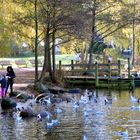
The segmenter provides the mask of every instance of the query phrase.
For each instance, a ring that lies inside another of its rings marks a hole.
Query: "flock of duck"
[[[98,103],[98,98],[95,91],[93,90],[87,90],[87,89],[80,95],[80,99],[75,99],[74,97],[74,93],[78,94],[82,92],[81,91],[80,89],[72,89],[67,92],[70,96],[67,97],[63,96],[62,97],[63,93],[59,94],[45,93],[39,94],[39,95],[35,97],[30,95],[27,95],[23,93],[21,93],[17,95],[13,98],[5,97],[1,99],[1,104],[2,114],[8,111],[11,112],[13,116],[17,121],[28,118],[36,117],[36,120],[40,122],[40,121],[45,120],[47,121],[46,127],[47,129],[51,129],[54,128],[60,124],[60,122],[57,118],[56,120],[56,115],[59,114],[63,113],[64,109],[57,106],[57,104],[62,103],[60,102],[72,103],[72,107],[76,110],[80,107],[81,104],[87,104],[91,98],[94,103]],[[105,97],[104,100],[104,104],[106,105],[110,105],[115,101],[118,99],[116,98]],[[135,97],[131,95],[131,102],[134,103],[140,103],[140,99]],[[128,137],[128,131],[126,130],[127,131],[118,132],[118,135],[124,137]],[[140,105],[136,106],[135,107],[133,103],[133,106],[129,107],[133,110],[140,110]],[[38,110],[35,109],[35,105],[36,107],[39,103],[40,106],[45,106],[45,108]],[[83,140],[87,140],[86,135],[85,137],[84,135]],[[87,112],[85,112],[84,116],[88,116]],[[102,114],[102,112],[96,112],[96,114]]]

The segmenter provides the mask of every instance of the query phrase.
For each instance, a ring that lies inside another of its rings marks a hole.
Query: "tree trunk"
[[[49,34],[50,30],[50,23],[49,19],[50,19],[48,14],[48,18],[47,27],[44,32],[45,32],[45,43],[44,48],[45,46],[44,51],[44,62],[42,71],[40,77],[40,81],[43,81],[45,77],[45,76],[47,70],[49,72],[49,76],[52,77],[51,62],[50,46],[50,32]]]
[[[92,63],[93,55],[92,49],[94,45],[95,41],[95,22],[96,12],[95,14],[96,8],[96,0],[94,0],[94,4],[92,10],[92,34],[91,38],[90,49],[89,60],[89,64],[91,64]]]
[[[133,32],[132,35],[132,39],[133,53],[132,64],[134,67],[135,61],[135,11],[136,13],[135,4],[136,3],[135,0],[134,1],[134,7],[133,11],[134,9],[133,13],[134,11],[133,15],[134,13],[133,19],[132,28]]]
[[[52,63],[53,69],[52,78],[52,82],[56,83],[56,67],[55,54],[55,39],[56,29],[55,25],[56,26],[55,24],[56,20],[55,22],[56,14],[56,1],[54,0],[53,3],[53,28],[52,41]]]
[[[36,31],[35,38],[35,82],[39,81],[38,80],[38,23],[37,10],[37,0],[35,0],[35,33]]]
[[[55,59],[55,32],[54,30],[52,37],[52,44],[53,42],[52,49],[52,63],[53,69],[52,80],[55,84],[56,80],[56,66],[55,62],[56,64]]]

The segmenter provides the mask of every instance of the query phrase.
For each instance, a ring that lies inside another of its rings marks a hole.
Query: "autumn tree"
[[[89,23],[89,27],[91,27],[91,31],[90,48],[89,63],[93,62],[92,61],[92,53],[97,53],[99,49],[100,50],[103,50],[102,45],[104,42],[106,39],[106,42],[110,42],[108,41],[111,36],[113,37],[115,34],[116,33],[121,30],[132,25],[133,20],[134,18],[133,13],[133,9],[134,5],[138,5],[136,3],[134,4],[131,3],[131,5],[128,9],[128,5],[125,4],[127,3],[121,0],[116,1],[112,0],[108,1],[96,0],[86,0],[84,6],[85,12],[91,17],[88,23]],[[137,17],[138,19],[138,16],[135,16],[135,18]],[[101,43],[99,43],[100,41]],[[98,44],[102,44],[100,45]],[[129,4],[130,6],[130,3]],[[96,48],[98,49],[95,49]]]
[[[49,68],[50,77],[52,77],[52,81],[56,81],[55,55],[55,41],[57,38],[61,38],[63,41],[62,43],[66,41],[64,38],[72,36],[78,37],[80,38],[81,33],[80,35],[81,26],[83,23],[84,22],[80,22],[82,18],[82,15],[81,17],[79,16],[82,5],[80,4],[82,4],[80,0],[74,1],[61,1],[57,0],[51,1],[48,0],[47,3],[42,1],[41,3],[42,7],[42,13],[46,13],[45,14],[43,17],[43,21],[46,21],[47,31],[46,30],[47,35],[45,36],[49,41],[47,42],[52,42],[52,46],[50,45],[51,43],[45,45],[47,49],[45,52],[48,55],[44,54],[50,58],[45,60],[50,60],[48,61],[44,61],[43,72],[42,70],[41,79],[42,79],[45,74],[47,66],[47,62],[49,62],[50,64],[48,64]],[[50,56],[50,51],[52,48],[52,59]],[[51,68],[51,62],[52,62],[52,64],[53,68]]]

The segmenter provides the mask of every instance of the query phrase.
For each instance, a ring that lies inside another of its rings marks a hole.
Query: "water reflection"
[[[110,140],[133,139],[135,140],[140,139],[140,110],[130,108],[133,106],[137,106],[140,104],[137,102],[132,102],[131,97],[132,96],[136,98],[140,98],[140,89],[136,89],[133,93],[128,91],[115,91],[101,90],[95,91],[93,95],[88,98],[90,94],[85,95],[85,90],[82,94],[82,99],[79,94],[72,95],[73,101],[68,103],[64,101],[64,102],[57,104],[57,109],[61,108],[65,111],[56,114],[55,119],[59,120],[59,125],[52,129],[47,129],[47,121],[38,122],[36,118],[27,119],[23,120],[18,120],[10,114],[1,114],[0,117],[1,121],[0,122],[0,136],[1,140],[24,140],[22,139],[29,140],[39,140],[37,139],[44,140]],[[112,99],[112,104],[105,104],[105,99],[107,98]],[[41,108],[38,104],[36,108]],[[74,103],[77,104],[77,107],[74,106]],[[95,101],[96,98],[96,103]]]

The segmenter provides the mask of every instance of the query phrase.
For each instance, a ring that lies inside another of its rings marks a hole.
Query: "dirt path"
[[[16,76],[15,80],[14,87],[15,90],[23,88],[30,84],[33,84],[34,82],[35,72],[34,68],[18,68],[14,69]],[[6,74],[6,70],[4,69],[5,70],[1,70],[0,73]]]
[[[18,89],[23,90],[24,90],[26,86],[27,87],[29,85],[34,84],[35,76],[35,69],[33,68],[14,68],[14,71],[16,75],[16,77],[14,81],[15,81],[14,84],[14,90],[20,90]],[[47,83],[50,87],[54,86],[53,87],[57,86],[58,87],[63,87],[62,85],[58,84],[54,84],[50,82],[47,82]],[[0,70],[0,74],[6,74],[6,69],[2,70]],[[41,69],[41,68],[38,69],[40,73]]]

